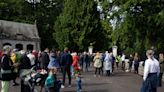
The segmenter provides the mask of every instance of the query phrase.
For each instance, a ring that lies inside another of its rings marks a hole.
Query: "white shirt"
[[[30,52],[27,56],[30,60],[31,61],[31,65],[34,65],[35,63],[35,56],[32,54]]]
[[[144,74],[143,79],[146,80],[146,78],[147,78],[149,73],[155,73],[159,74],[160,72],[160,68],[158,60],[154,59],[156,58],[150,59],[150,58],[146,60],[145,63],[144,70]]]
[[[125,55],[123,54],[121,58],[122,61],[125,61]]]

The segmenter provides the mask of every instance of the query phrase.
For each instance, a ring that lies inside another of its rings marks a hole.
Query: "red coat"
[[[74,67],[74,70],[79,70],[78,61],[79,61],[79,57],[76,55],[77,56],[73,56],[73,62],[72,66]]]
[[[3,55],[1,49],[0,51],[0,60],[2,56]]]

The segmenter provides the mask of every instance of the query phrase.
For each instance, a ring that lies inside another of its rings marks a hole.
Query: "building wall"
[[[33,45],[33,49],[38,50],[40,50],[40,42],[32,41],[22,41],[16,40],[12,40],[2,39],[4,40],[0,40],[0,48],[3,48],[3,44],[8,43],[10,43],[12,46],[12,48],[15,48],[16,44],[22,44],[23,46],[23,50],[27,50],[27,45],[29,44]]]

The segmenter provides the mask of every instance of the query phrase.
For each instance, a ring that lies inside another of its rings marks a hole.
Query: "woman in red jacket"
[[[73,56],[73,62],[72,66],[73,66],[75,72],[80,70],[78,63],[79,59],[79,57],[76,52],[75,52]]]

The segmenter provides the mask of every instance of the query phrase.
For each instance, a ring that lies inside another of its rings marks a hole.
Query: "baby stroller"
[[[44,85],[45,80],[47,76],[47,72],[46,71],[42,72],[44,71],[39,71],[35,70],[35,67],[32,68],[22,76],[21,77],[21,92],[37,92],[42,92],[42,89]],[[41,86],[41,87],[40,91],[39,90],[37,86],[36,88],[37,85]]]

